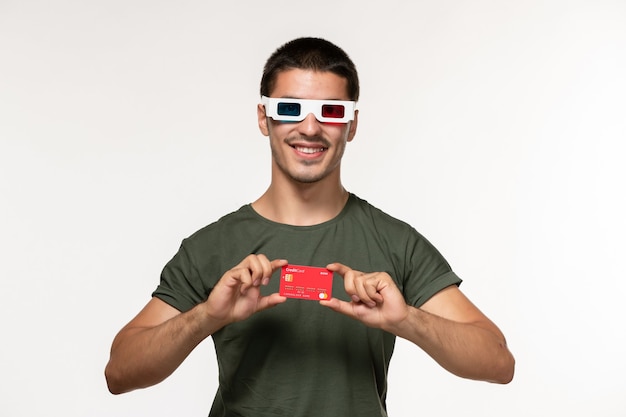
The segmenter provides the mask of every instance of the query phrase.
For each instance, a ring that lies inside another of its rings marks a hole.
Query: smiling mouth
[[[307,154],[311,154],[320,153],[325,151],[329,148],[323,147],[306,147],[291,145],[292,148],[301,153]]]

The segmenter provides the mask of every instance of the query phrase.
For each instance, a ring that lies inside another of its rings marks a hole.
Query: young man
[[[342,49],[322,39],[300,38],[281,46],[267,61],[261,84],[262,103],[257,109],[260,132],[269,138],[272,155],[272,175],[270,187],[259,199],[184,239],[179,251],[164,268],[158,288],[145,308],[119,332],[113,343],[105,375],[111,392],[120,393],[156,384],[171,374],[197,345],[210,335],[214,341],[220,370],[219,387],[210,416],[386,416],[386,376],[396,336],[412,341],[451,373],[468,378],[507,384],[513,378],[514,360],[499,329],[459,291],[460,280],[435,248],[410,226],[387,215],[345,190],[339,174],[345,145],[355,137],[359,113],[353,108],[360,90],[355,66]],[[279,270],[286,264],[325,267],[334,273],[331,298],[318,301],[288,299],[279,294]]]

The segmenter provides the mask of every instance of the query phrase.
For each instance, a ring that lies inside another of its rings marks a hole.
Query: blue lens
[[[301,112],[301,107],[299,103],[292,103],[280,102],[282,103],[278,103],[277,110],[278,115],[287,116],[299,116]]]

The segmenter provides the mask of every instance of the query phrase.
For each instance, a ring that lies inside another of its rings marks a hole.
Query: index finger
[[[275,259],[270,262],[270,267],[271,265],[272,272],[276,271],[277,269],[288,264],[288,261],[284,259]]]
[[[266,285],[268,284],[272,274],[278,269],[288,264],[288,261],[284,259],[275,259],[271,261],[270,262],[270,266],[271,270],[269,274],[265,275],[262,279],[262,285]]]
[[[352,270],[351,268],[343,264],[336,262],[334,263],[328,264],[326,268],[333,272],[337,273],[343,277],[350,271]]]
[[[288,262],[282,259],[276,259],[271,261],[263,254],[251,254],[244,259],[239,265],[239,267],[243,267],[249,271],[251,282],[252,285],[257,286],[262,283],[266,285],[274,271]]]
[[[358,297],[354,281],[355,275],[357,275],[353,269],[343,264],[337,262],[327,265],[327,269],[338,274],[342,277],[344,284],[344,288],[347,294],[356,302],[361,301]]]

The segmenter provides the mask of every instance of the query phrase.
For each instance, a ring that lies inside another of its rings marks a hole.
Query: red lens
[[[343,105],[339,105],[333,104],[334,105],[326,104],[322,106],[322,110],[321,112],[323,117],[328,118],[335,118],[340,119],[344,117],[345,112],[345,108]]]

